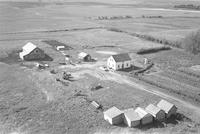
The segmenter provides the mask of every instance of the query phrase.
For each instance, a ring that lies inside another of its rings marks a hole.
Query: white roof
[[[136,111],[141,118],[142,118],[150,116],[152,116],[142,108],[138,107],[135,109],[135,113]]]
[[[145,109],[146,111],[155,115],[161,111],[162,110],[158,107],[152,104],[149,104]],[[163,110],[163,112],[164,112],[164,111]]]
[[[88,55],[90,55],[84,52],[82,52],[78,54],[78,56],[83,58],[87,56]]]
[[[27,51],[25,52],[29,53],[35,49],[36,47],[37,49],[37,46],[30,42],[27,43],[27,44],[22,47],[23,51]]]
[[[105,110],[104,115],[106,115],[111,118],[113,118],[122,114],[123,112],[114,106],[112,107],[106,111]]]
[[[20,53],[20,57],[22,58],[26,55],[27,55],[32,52],[36,47],[37,49],[37,46],[30,42],[29,42],[21,48],[24,50]]]
[[[131,121],[136,121],[141,120],[141,118],[138,113],[133,110],[135,109],[127,109],[129,110],[125,110],[124,113],[125,117],[129,119]]]
[[[175,105],[165,100],[162,100],[156,105],[167,113],[172,109]]]

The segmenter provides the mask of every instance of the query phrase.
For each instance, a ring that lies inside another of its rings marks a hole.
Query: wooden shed
[[[79,59],[87,62],[87,61],[91,61],[92,59],[91,55],[88,54],[84,52],[82,52],[78,54],[78,57]]]
[[[135,110],[136,113],[138,113],[141,119],[141,124],[144,125],[148,124],[153,122],[153,116],[144,110],[143,108],[137,107]]]
[[[145,109],[147,112],[151,114],[154,118],[155,119],[159,121],[163,121],[165,118],[165,114],[164,110],[163,110],[152,104],[149,104]]]
[[[177,107],[173,104],[165,100],[161,100],[157,105],[160,109],[164,110],[166,115],[164,116],[167,118],[168,118],[172,115],[176,115],[177,109]]]
[[[134,109],[128,109],[124,111],[124,123],[128,125],[130,127],[134,127],[140,125],[140,122],[141,118],[138,113],[135,112]]]
[[[28,43],[22,47],[22,52],[19,53],[19,57],[23,60],[39,60],[44,59],[46,55],[45,55],[44,51],[39,48],[35,45],[32,43],[30,42]]]
[[[123,122],[123,112],[114,106],[112,107],[106,111],[104,113],[103,111],[104,117],[104,119],[110,123],[111,125],[115,125],[119,124]]]

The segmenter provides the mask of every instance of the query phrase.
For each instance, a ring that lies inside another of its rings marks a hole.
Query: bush
[[[184,42],[184,48],[185,50],[194,54],[195,54],[195,55],[200,53],[200,30],[199,30],[195,32],[193,32],[187,36],[185,38],[183,44]]]

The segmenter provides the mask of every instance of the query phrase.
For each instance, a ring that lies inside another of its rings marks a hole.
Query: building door
[[[124,69],[124,64],[122,62],[122,69]]]

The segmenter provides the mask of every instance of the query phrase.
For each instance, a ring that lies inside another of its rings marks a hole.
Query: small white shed
[[[145,109],[147,112],[151,114],[154,118],[155,119],[159,121],[163,121],[165,118],[165,112],[163,110],[152,104],[149,104]]]
[[[56,50],[61,51],[59,50],[64,50],[65,48],[65,46],[56,46]]]
[[[130,127],[135,127],[141,124],[140,123],[141,118],[138,113],[135,112],[134,109],[128,109],[124,111],[124,123],[128,125]]]
[[[84,52],[82,52],[78,54],[78,58],[81,60],[86,61],[91,61],[92,58],[91,55],[88,54]]]
[[[106,111],[104,113],[103,111],[104,117],[104,119],[110,123],[111,125],[115,125],[119,124],[123,122],[123,112],[114,106],[112,107]]]
[[[143,108],[137,107],[135,110],[136,113],[138,113],[141,119],[141,124],[144,125],[148,124],[153,122],[153,116],[144,110]]]
[[[161,100],[157,105],[160,109],[164,110],[166,115],[165,117],[168,118],[172,115],[176,115],[177,109],[177,107],[173,104],[165,100]]]

